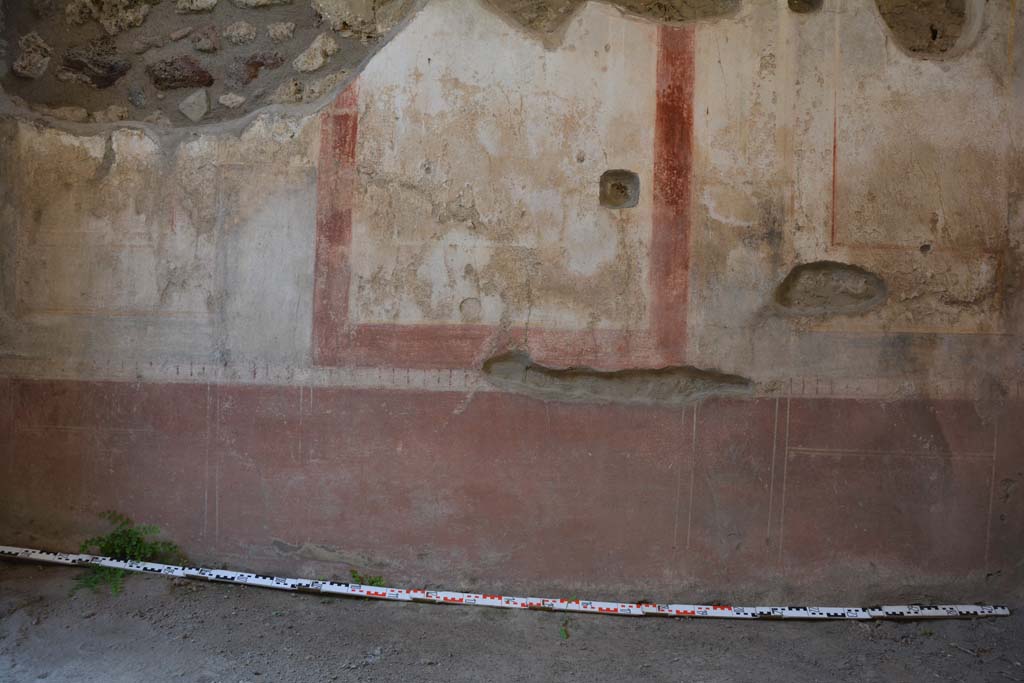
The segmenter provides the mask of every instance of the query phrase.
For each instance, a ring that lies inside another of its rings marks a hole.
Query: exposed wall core
[[[315,101],[334,90],[412,10],[416,0],[29,0],[8,2],[6,27],[0,19],[0,86],[42,114],[73,122],[144,121],[166,126],[185,126],[234,118],[266,105]],[[557,43],[567,22],[584,0],[488,0],[492,6],[539,36],[548,45]],[[681,22],[733,12],[740,0],[623,0],[613,4],[626,12],[664,22]],[[3,40],[7,46],[7,62],[3,61]]]
[[[22,98],[37,111],[63,120],[103,122],[135,120],[165,125],[189,125],[233,118],[268,104],[311,102],[332,91],[410,10],[414,0],[388,0],[369,2],[355,0],[92,0],[6,0],[7,22],[0,35],[7,43],[7,68],[0,68],[0,85],[12,96]]]
[[[145,121],[168,126],[185,126],[234,118],[265,105],[316,101],[336,88],[413,8],[415,0],[31,0],[6,2],[6,22],[0,21],[0,51],[6,42],[6,60],[0,53],[0,83],[5,91],[44,115],[75,122]],[[878,9],[896,41],[910,52],[933,56],[951,55],[966,27],[969,0],[878,0]],[[561,41],[567,23],[584,0],[485,0],[490,6],[541,38],[549,48]],[[736,13],[740,0],[622,0],[608,3],[626,13],[662,22],[677,23]],[[792,0],[790,9],[804,14],[821,8],[821,0]]]
[[[886,288],[883,280],[875,274],[854,265],[827,261],[797,265],[779,286],[775,293],[776,303],[788,312],[799,315],[827,315],[859,313],[873,309],[883,304],[886,296]]]

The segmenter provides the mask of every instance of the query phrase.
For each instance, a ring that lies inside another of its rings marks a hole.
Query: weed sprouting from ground
[[[383,587],[385,584],[382,576],[377,576],[363,575],[354,569],[351,569],[350,573],[354,583],[361,585],[379,587]]]
[[[108,534],[87,539],[80,545],[80,552],[99,555],[121,560],[131,560],[135,561],[181,563],[184,557],[177,545],[171,542],[150,539],[160,533],[159,528],[153,525],[137,525],[129,518],[112,510],[100,514],[115,528]],[[77,584],[74,590],[87,588],[96,591],[106,584],[115,595],[122,590],[127,571],[115,568],[94,566],[76,580]]]

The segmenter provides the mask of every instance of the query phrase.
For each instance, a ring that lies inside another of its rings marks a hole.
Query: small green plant
[[[570,623],[568,618],[565,618],[561,624],[560,629],[560,634],[564,640],[568,640],[570,637],[569,629],[568,628]]]
[[[150,539],[160,533],[159,528],[153,525],[137,525],[129,518],[114,511],[108,511],[99,515],[115,528],[108,534],[87,539],[80,545],[80,552],[104,556],[115,559],[148,562],[159,562],[180,563],[184,561],[184,557],[177,545],[171,542]],[[115,595],[122,590],[126,571],[118,568],[93,566],[84,574],[78,578],[75,589],[88,588],[95,591],[106,584]]]
[[[368,586],[381,587],[385,586],[384,580],[382,576],[363,575],[353,568],[350,573],[354,583]]]

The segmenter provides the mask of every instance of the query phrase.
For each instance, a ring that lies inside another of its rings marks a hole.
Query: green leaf
[[[160,531],[156,525],[135,525],[130,518],[115,511],[107,511],[99,515],[114,527],[110,533],[85,540],[80,547],[80,552],[105,556],[116,559],[149,562],[165,562],[180,563],[184,561],[184,557],[177,545],[169,541],[149,540],[149,537],[158,535]],[[117,594],[122,590],[124,579],[128,574],[124,570],[106,567],[91,567],[89,571],[78,579],[75,590],[82,588],[88,588],[95,591],[104,586],[108,586],[113,594]]]

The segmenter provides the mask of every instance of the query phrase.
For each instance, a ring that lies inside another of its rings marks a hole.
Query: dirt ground
[[[713,621],[566,615],[560,614],[329,598],[244,587],[144,576],[130,576],[121,595],[71,590],[81,569],[2,561],[0,565],[0,681],[152,682],[173,681],[240,683],[319,681],[529,681],[552,680],[609,681],[643,680],[676,681],[1024,681],[1024,616],[970,621],[838,623]]]

